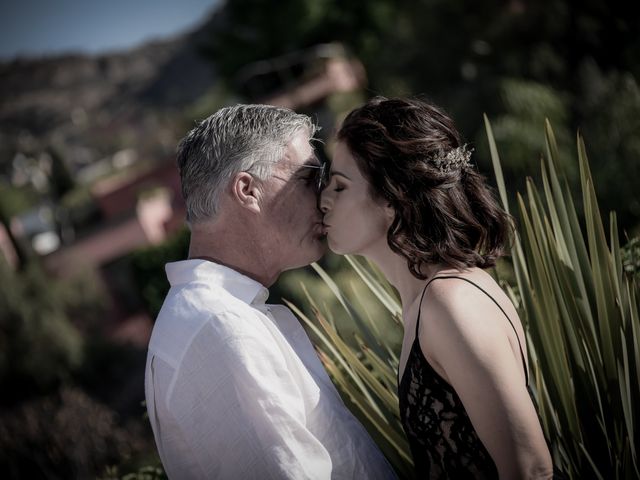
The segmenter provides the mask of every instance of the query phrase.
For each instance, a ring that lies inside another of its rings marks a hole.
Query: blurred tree
[[[515,79],[508,79],[501,82],[501,97],[505,112],[494,121],[494,133],[497,141],[506,140],[500,144],[505,158],[504,164],[519,176],[535,170],[539,167],[540,159],[545,149],[544,136],[536,133],[540,125],[544,125],[545,120],[549,120],[554,126],[554,132],[562,147],[567,147],[574,143],[567,128],[568,114],[567,98],[552,88],[543,84]],[[562,163],[567,169],[571,165],[576,171],[570,152],[563,152],[565,156]]]
[[[559,134],[582,128],[602,133],[603,141],[587,131],[595,156],[591,161],[594,177],[607,178],[614,157],[616,166],[638,164],[634,142],[617,143],[612,147],[604,147],[605,132],[631,132],[640,117],[640,107],[635,103],[632,85],[640,77],[640,38],[637,27],[640,23],[640,10],[631,2],[617,0],[607,3],[595,0],[581,2],[546,0],[535,2],[523,0],[468,2],[461,0],[380,0],[346,3],[333,0],[282,0],[277,7],[259,0],[228,0],[222,5],[216,22],[212,22],[206,50],[229,85],[233,85],[239,70],[248,63],[269,58],[322,42],[340,41],[366,65],[371,94],[400,95],[423,93],[450,111],[461,131],[469,139],[483,138],[482,113],[501,118],[504,126],[501,132],[511,151],[530,152],[529,146],[542,144],[537,115],[552,117]],[[640,223],[636,196],[627,177],[624,188],[619,188],[615,181],[597,181],[603,211],[618,210],[621,228],[631,229]],[[532,117],[522,123],[527,110],[515,111],[516,97],[528,102],[540,101]],[[518,154],[512,159],[504,157],[505,169],[515,167],[512,178],[525,169],[518,161],[533,161]],[[606,78],[609,86],[594,97],[590,86],[602,83],[601,78]],[[604,189],[616,190],[609,195]]]
[[[72,232],[66,238],[63,236],[64,241],[72,240],[74,236],[86,229],[90,229],[100,217],[100,211],[97,201],[91,193],[89,186],[83,185],[79,185],[68,191],[59,199],[57,213],[58,220],[63,233],[68,232]]]
[[[539,168],[541,160],[546,151],[545,137],[540,131],[539,125],[544,125],[545,120],[549,120],[555,127],[554,129],[561,152],[557,161],[562,170],[573,186],[578,185],[578,171],[572,156],[575,152],[574,143],[567,126],[568,120],[568,97],[549,86],[540,83],[518,79],[506,79],[501,82],[500,97],[505,109],[492,123],[494,135],[501,147],[501,157],[507,183],[510,187],[510,194],[514,203],[516,192],[526,190],[526,177]],[[482,134],[476,140],[477,149],[480,154],[475,157],[483,160],[488,159],[488,147],[486,134]],[[480,164],[481,169],[488,171],[490,167],[489,163]]]
[[[51,170],[49,178],[50,189],[50,193],[55,199],[59,199],[74,188],[75,182],[64,160],[55,148],[50,147],[46,150],[51,159]]]
[[[393,28],[393,19],[397,10],[391,0],[378,0],[367,2],[340,2],[336,0],[286,0],[279,2],[277,8],[267,2],[259,0],[229,0],[221,7],[217,21],[212,23],[208,42],[203,45],[203,51],[211,57],[225,80],[232,85],[239,70],[246,64],[326,42],[341,41],[354,50],[363,61],[374,57],[381,50],[388,32]]]
[[[614,71],[605,74],[594,62],[585,62],[579,72],[580,102],[576,103],[581,132],[590,139],[589,151],[594,177],[597,181],[598,194],[602,204],[608,209],[615,208],[620,224],[627,228],[629,236],[640,234],[640,195],[636,178],[640,178],[640,78],[624,72]]]
[[[28,254],[25,250],[21,243],[17,240],[10,227],[10,221],[9,217],[5,215],[1,207],[0,208],[0,224],[4,229],[15,252],[17,257],[17,268],[20,269],[28,259]],[[3,257],[0,261],[4,261]]]

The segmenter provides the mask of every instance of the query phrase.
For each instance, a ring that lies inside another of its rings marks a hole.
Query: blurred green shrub
[[[90,308],[86,303],[90,299],[70,299],[69,295],[68,284],[52,282],[37,264],[31,262],[23,272],[14,272],[0,257],[0,282],[3,286],[0,290],[0,384],[3,392],[2,402],[10,403],[35,393],[48,391],[69,377],[71,371],[79,365],[82,360],[83,340],[78,330],[72,323],[67,314],[67,307]]]
[[[141,249],[131,254],[130,258],[131,262],[132,276],[148,312],[152,318],[156,317],[169,290],[169,285],[164,268],[165,263],[186,259],[188,255],[190,233],[186,227],[175,234],[162,244]]]
[[[110,467],[105,470],[105,473],[97,480],[165,480],[168,478],[160,466],[145,466],[138,469],[137,471],[125,474],[120,474],[120,468],[116,467]]]
[[[150,429],[142,422],[140,402],[143,392],[145,351],[130,346],[113,344],[104,337],[104,321],[107,305],[102,285],[91,271],[82,271],[70,279],[53,279],[34,261],[28,262],[22,271],[14,271],[0,258],[0,364],[0,470],[3,478],[93,478],[107,466],[117,463],[126,467],[138,465],[140,456],[155,450]]]
[[[95,478],[96,473],[104,470],[107,465],[131,459],[150,447],[147,433],[139,422],[132,422],[120,426],[117,417],[113,411],[104,405],[93,400],[80,389],[66,387],[57,392],[30,400],[18,406],[0,410],[0,470],[6,479],[41,478],[52,479]]]
[[[39,196],[33,189],[26,186],[24,187],[16,187],[6,184],[0,184],[0,218],[10,219],[10,218],[34,207],[39,202]]]
[[[640,273],[640,237],[635,237],[628,242],[621,250],[621,254],[625,272],[633,276],[638,280]]]

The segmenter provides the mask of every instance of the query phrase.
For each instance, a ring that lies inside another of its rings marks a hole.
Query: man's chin
[[[317,261],[321,258],[327,253],[329,249],[325,235],[317,239],[315,247],[315,250],[311,256],[312,259],[307,263],[309,264]]]

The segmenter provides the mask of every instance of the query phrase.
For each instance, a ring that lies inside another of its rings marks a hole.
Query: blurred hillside
[[[143,385],[146,348],[151,323],[131,285],[128,255],[135,249],[159,241],[182,224],[173,154],[178,140],[200,115],[191,108],[204,102],[217,81],[211,61],[203,60],[198,51],[202,28],[187,34],[150,43],[129,50],[100,55],[71,55],[0,62],[0,280],[6,287],[0,293],[0,454],[0,468],[5,478],[97,478],[110,465],[155,463],[153,437],[143,417]],[[53,269],[57,257],[62,268]]]
[[[0,63],[0,177],[26,182],[43,151],[54,150],[73,174],[90,181],[108,169],[95,163],[106,160],[121,165],[166,158],[193,122],[226,102],[269,100],[268,89],[297,79],[304,67],[300,53],[336,41],[363,64],[369,85],[364,95],[425,95],[451,112],[466,140],[475,145],[481,169],[490,170],[481,118],[485,112],[493,119],[497,139],[503,146],[503,162],[509,182],[522,189],[526,172],[536,169],[545,146],[540,126],[548,117],[570,159],[577,129],[589,139],[588,147],[604,211],[617,210],[622,231],[633,231],[640,222],[640,201],[629,178],[640,175],[640,30],[640,11],[629,2],[588,0],[584,2],[512,0],[469,4],[461,0],[405,2],[382,0],[344,4],[335,0],[282,0],[277,8],[257,0],[226,0],[196,31],[168,40],[151,43],[127,52],[96,56],[70,56]],[[329,115],[312,102],[303,109],[321,117]]]
[[[196,31],[167,40],[153,42],[131,50],[96,56],[74,55],[36,59],[18,59],[0,64],[0,175],[11,175],[17,155],[35,156],[48,148],[54,148],[63,158],[73,173],[93,163],[120,150],[134,148],[137,160],[160,158],[174,151],[176,143],[183,133],[182,112],[208,91],[216,80],[211,62],[205,61],[198,53],[198,44],[208,24]]]

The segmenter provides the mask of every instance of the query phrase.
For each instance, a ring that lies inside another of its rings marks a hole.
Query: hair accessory
[[[465,145],[446,151],[440,151],[429,161],[442,173],[448,173],[457,170],[463,170],[471,167],[470,159],[473,149],[467,149],[466,143]]]

